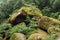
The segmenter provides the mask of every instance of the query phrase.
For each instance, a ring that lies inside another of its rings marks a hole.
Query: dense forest
[[[60,40],[60,35],[59,37],[60,33],[60,0],[0,0],[0,40]],[[17,15],[19,12],[22,13],[23,16],[19,15],[21,14]],[[23,18],[18,18],[21,17]],[[35,39],[33,38],[36,37]],[[38,37],[37,35],[38,33]],[[35,12],[32,12],[33,11]],[[32,14],[29,14],[30,13]],[[41,16],[42,15],[44,16]],[[18,36],[19,35],[21,36]]]

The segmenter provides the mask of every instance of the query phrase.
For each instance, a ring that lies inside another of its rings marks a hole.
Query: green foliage
[[[59,21],[60,19],[60,14],[58,17]]]
[[[60,14],[60,12],[55,12],[57,13],[51,13],[50,17],[52,17],[58,19],[58,18]]]
[[[54,34],[49,34],[49,35],[46,40],[55,40],[57,38],[58,34],[58,33]]]
[[[38,6],[38,8],[42,9],[43,7],[48,6],[49,6],[49,0],[35,0],[35,2]]]
[[[32,28],[36,28],[38,25],[34,20],[30,20],[30,22],[28,26]]]
[[[27,27],[26,25],[22,24],[23,25],[20,24],[16,26],[15,26],[11,29],[8,31],[8,33],[10,36],[14,33],[21,33],[26,34],[26,35],[35,30],[34,28]]]
[[[22,3],[26,6],[35,7],[39,7],[40,9],[47,5],[48,1],[49,0],[44,1],[46,0],[22,0]]]
[[[51,16],[50,15],[52,11],[52,9],[51,8],[46,6],[46,8],[45,6],[42,10],[43,15],[47,16]]]
[[[44,7],[42,10],[43,15],[51,17],[58,19],[59,19],[60,12],[54,12],[54,10],[49,7]]]
[[[22,4],[24,4],[24,6],[33,7],[38,7],[38,5],[36,5],[35,0],[22,0]]]
[[[50,4],[53,9],[55,9],[55,11],[60,11],[60,0],[50,0]]]
[[[0,37],[4,35],[2,34],[5,33],[10,29],[12,28],[11,24],[2,23],[0,26]]]
[[[38,25],[36,21],[34,21],[34,19],[29,17],[28,15],[26,21],[30,22],[29,23],[27,26],[32,28],[36,28]]]
[[[0,32],[4,30],[10,29],[11,28],[11,24],[8,24],[4,23],[0,25]]]

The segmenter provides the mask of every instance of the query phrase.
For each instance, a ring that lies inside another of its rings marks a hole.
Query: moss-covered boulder
[[[42,30],[38,29],[37,31],[29,36],[28,40],[45,40],[45,38],[49,35],[47,33]]]
[[[29,40],[44,40],[46,38],[44,37],[39,33],[35,33],[31,35],[28,39]]]
[[[26,40],[26,36],[23,34],[19,33],[15,33],[11,36],[10,40]]]

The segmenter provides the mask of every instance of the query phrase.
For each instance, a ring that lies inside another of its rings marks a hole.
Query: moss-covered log
[[[37,15],[42,16],[42,15],[41,11],[37,8],[27,7],[23,7],[20,9],[16,11],[18,12],[13,13],[8,20],[8,23],[12,23],[10,24],[15,25],[19,23],[24,21],[25,20],[26,20],[27,15]]]

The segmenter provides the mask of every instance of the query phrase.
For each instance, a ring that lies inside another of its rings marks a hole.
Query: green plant
[[[56,11],[60,11],[60,0],[50,0],[50,4],[52,8]]]
[[[5,36],[2,34],[5,34],[8,30],[12,28],[11,24],[2,23],[0,26],[0,36]]]
[[[20,23],[19,25],[15,26],[11,29],[8,31],[8,33],[10,36],[14,33],[22,33],[26,35],[30,33],[29,32],[36,30],[33,28],[28,27],[24,24],[21,25]],[[13,31],[12,32],[12,30],[13,30]]]

